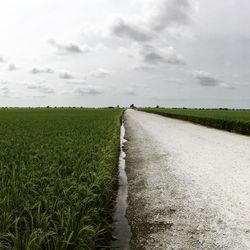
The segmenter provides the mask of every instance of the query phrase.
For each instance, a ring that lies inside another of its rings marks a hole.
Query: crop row
[[[119,142],[121,110],[66,110],[34,109],[28,110],[24,109],[0,110],[0,249],[87,249],[108,248],[107,241],[111,235],[112,225],[112,215],[114,204],[114,188],[117,182],[117,164],[119,153]]]
[[[152,109],[140,109],[143,111],[157,114],[171,118],[179,119],[211,127],[228,131],[242,134],[246,135],[250,135],[250,111],[234,111],[204,110],[200,110],[178,109]]]

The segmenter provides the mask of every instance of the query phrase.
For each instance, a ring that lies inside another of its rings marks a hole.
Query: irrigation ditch
[[[131,231],[130,226],[126,217],[126,212],[128,204],[127,205],[128,189],[128,182],[126,173],[125,168],[126,170],[126,154],[124,151],[124,144],[126,143],[125,134],[125,128],[123,120],[122,123],[120,133],[120,145],[119,168],[119,176],[118,191],[116,201],[115,212],[114,217],[115,227],[113,235],[112,248],[113,249],[117,249],[130,250],[129,246],[131,235]]]

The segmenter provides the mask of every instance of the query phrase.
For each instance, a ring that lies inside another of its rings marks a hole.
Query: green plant
[[[87,109],[9,109],[0,111],[0,229],[0,249],[87,249],[106,248],[112,227],[111,218],[113,209],[114,187],[117,180],[117,163],[119,152],[119,139],[121,110]]]
[[[140,109],[140,110],[151,113],[155,113],[164,116],[178,119],[185,120],[207,126],[229,131],[247,135],[250,135],[250,110],[239,110],[217,109],[219,110],[213,109],[172,109],[160,109],[148,108],[146,109]]]

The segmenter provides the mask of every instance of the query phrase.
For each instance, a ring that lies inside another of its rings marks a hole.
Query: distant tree
[[[130,108],[135,108],[135,106],[136,105],[132,104],[131,103]]]
[[[50,108],[50,106],[45,107],[48,108]]]
[[[158,110],[159,106],[159,105],[157,105],[156,107]]]

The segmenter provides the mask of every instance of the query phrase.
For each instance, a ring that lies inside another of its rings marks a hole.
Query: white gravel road
[[[127,216],[132,229],[133,236],[130,245],[131,249],[234,249],[250,250],[250,137],[244,136],[196,125],[183,121],[171,119],[156,115],[127,109],[125,116],[126,137],[128,141],[126,145],[127,161],[127,171],[129,187]]]

